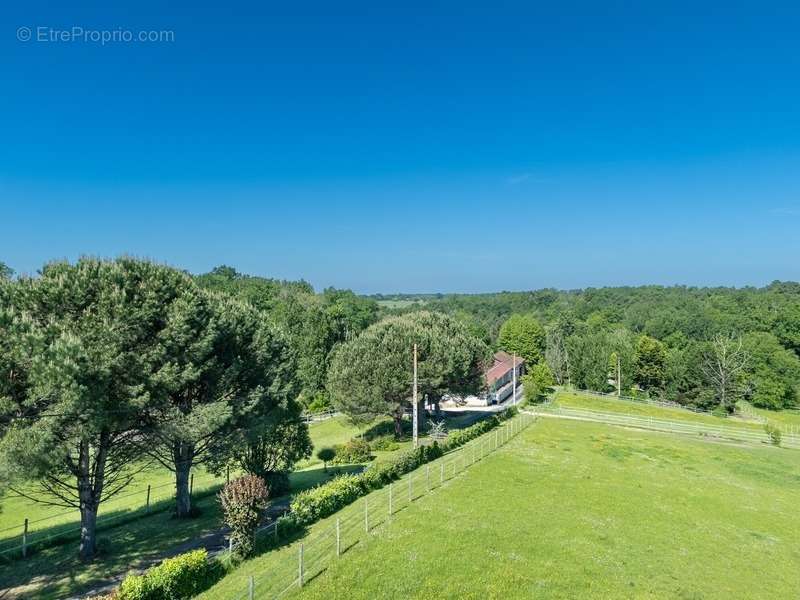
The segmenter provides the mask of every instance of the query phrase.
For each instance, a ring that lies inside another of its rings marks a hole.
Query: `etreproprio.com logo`
[[[21,42],[52,43],[91,43],[103,45],[118,43],[146,43],[175,42],[174,30],[133,30],[121,28],[109,29],[88,29],[81,26],[75,26],[64,29],[45,26],[28,27],[24,26],[17,28],[16,39]]]

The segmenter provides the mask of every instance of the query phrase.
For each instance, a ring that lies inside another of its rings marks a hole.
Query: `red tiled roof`
[[[511,355],[503,351],[499,351],[494,354],[494,364],[486,371],[485,376],[486,383],[489,387],[496,381],[502,377],[513,368],[514,362],[514,357]],[[516,364],[518,366],[524,363],[524,359],[520,357],[516,357]]]

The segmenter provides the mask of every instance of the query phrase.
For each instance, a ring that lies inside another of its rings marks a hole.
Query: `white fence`
[[[696,414],[701,414],[714,416],[712,412],[684,405],[674,402],[665,400],[645,398],[640,398],[628,396],[618,396],[614,393],[606,393],[589,390],[573,389],[564,389],[564,393],[570,393],[607,398],[635,403],[652,405],[667,408],[678,409],[692,412]],[[769,423],[773,426],[780,430],[782,434],[795,435],[800,435],[800,425],[794,425],[772,421],[755,411],[752,407],[745,403],[739,403],[736,410],[748,418],[763,424]]]
[[[324,421],[334,417],[338,415],[339,413],[333,410],[330,410],[317,413],[303,413],[302,417],[304,421],[308,424]]]
[[[740,427],[689,422],[652,417],[628,415],[585,409],[577,409],[560,407],[548,404],[531,407],[531,409],[536,415],[567,418],[621,426],[706,437],[710,437],[743,443],[762,444],[771,444],[771,440],[765,431]],[[782,435],[781,447],[800,449],[800,437],[793,435]]]
[[[241,575],[242,587],[233,599],[280,598],[294,589],[299,588],[326,570],[329,565],[357,544],[366,543],[378,526],[391,523],[392,516],[426,495],[505,444],[536,419],[533,415],[522,413],[503,424],[432,462],[422,466],[393,483],[354,502],[337,513],[327,526],[296,542],[283,558],[271,562],[267,571]],[[283,540],[276,521],[258,531],[260,535],[271,537],[278,546]],[[248,568],[246,563],[238,569]]]

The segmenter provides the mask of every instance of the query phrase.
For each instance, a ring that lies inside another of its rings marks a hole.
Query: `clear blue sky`
[[[360,292],[482,291],[654,283],[761,285],[775,279],[800,279],[800,14],[788,4],[610,3],[503,3],[369,3],[32,2],[6,3],[0,22],[0,259],[21,272],[35,272],[47,259],[130,253],[202,273],[223,262],[249,273],[352,288]],[[47,39],[53,30],[171,30],[175,41],[158,43],[17,41],[20,26]]]

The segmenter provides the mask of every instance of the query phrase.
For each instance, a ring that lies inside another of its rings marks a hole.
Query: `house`
[[[503,351],[495,352],[493,357],[494,361],[493,365],[487,370],[484,376],[487,389],[487,404],[495,404],[501,402],[513,394],[514,372],[516,368],[516,382],[519,386],[521,376],[525,371],[525,360],[520,357],[515,357]]]
[[[525,370],[525,360],[520,357],[515,357],[503,351],[494,353],[492,365],[484,372],[484,380],[486,388],[483,394],[477,396],[473,395],[462,398],[450,396],[445,398],[446,404],[452,404],[456,406],[486,406],[501,403],[513,394],[514,372],[516,368],[516,384],[520,386],[520,379]]]

